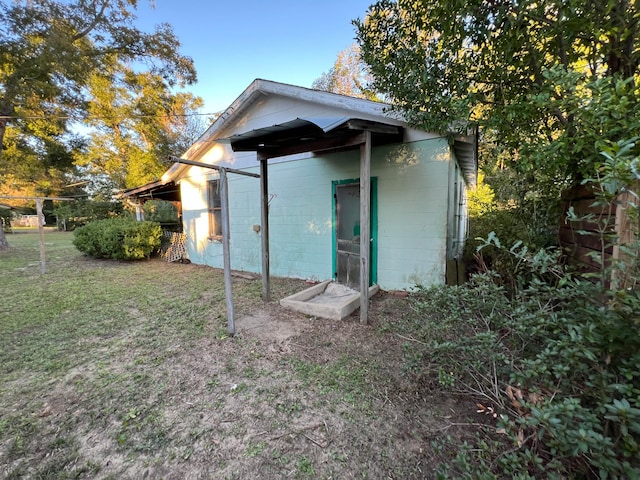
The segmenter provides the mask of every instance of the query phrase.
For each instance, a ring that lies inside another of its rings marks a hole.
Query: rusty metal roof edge
[[[165,180],[161,179],[153,182],[150,182],[144,185],[121,191],[118,195],[120,197],[126,197],[134,195],[137,193],[154,188],[155,187],[159,187],[167,185],[174,181],[171,179]]]

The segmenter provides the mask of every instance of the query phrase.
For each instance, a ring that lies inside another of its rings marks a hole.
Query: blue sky
[[[156,0],[153,10],[145,0],[139,2],[138,26],[147,32],[160,23],[170,23],[182,44],[181,53],[193,58],[198,74],[198,84],[188,89],[205,100],[205,106],[201,113],[214,113],[225,109],[257,77],[306,87],[332,67],[338,53],[354,43],[355,31],[351,21],[357,18],[363,18],[372,0]]]

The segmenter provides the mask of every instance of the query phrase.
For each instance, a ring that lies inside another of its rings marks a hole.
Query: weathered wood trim
[[[234,302],[233,304],[232,289],[230,250],[230,230],[229,207],[228,182],[225,168],[220,168],[219,170],[221,189],[220,187],[222,226],[222,238],[224,271],[225,295],[226,299],[228,328],[228,332],[231,336],[235,335]]]
[[[628,213],[629,208],[638,207],[638,198],[629,191],[625,191],[616,198],[617,207],[615,221],[615,231],[618,239],[617,243],[613,246],[612,257],[614,261],[624,262],[627,266],[629,261],[633,261],[633,256],[630,255],[621,247],[633,244],[640,229],[640,225],[633,223],[631,218]],[[626,288],[631,286],[629,274],[624,272],[617,268],[613,273],[611,281],[613,288]],[[638,192],[640,188],[640,181],[633,185],[634,192]],[[624,270],[632,270],[628,268]]]
[[[295,144],[274,148],[266,148],[259,150],[263,155],[272,158],[308,152],[323,152],[338,149],[343,149],[349,147],[354,147],[360,145],[364,142],[364,137],[363,132],[346,136],[341,135],[324,139],[320,139],[309,141],[297,140]]]
[[[398,135],[402,133],[402,127],[395,125],[391,125],[384,123],[373,121],[364,120],[358,119],[352,119],[347,122],[348,128],[354,130],[369,131],[375,133],[391,135]]]
[[[559,228],[559,244],[562,246],[571,246],[575,244],[579,244],[584,247],[599,251],[603,250],[603,246],[601,236],[601,234],[596,231],[586,231],[582,233],[577,230],[569,228]],[[605,253],[611,254],[613,251],[613,245],[609,242],[605,242],[604,247]]]
[[[360,321],[363,325],[368,323],[369,280],[370,260],[370,201],[371,155],[371,131],[364,131],[364,137],[365,141],[360,148]]]
[[[268,158],[258,152],[258,159],[260,164],[261,218],[262,259],[262,297],[264,302],[270,301],[270,291],[269,236],[269,207],[268,202],[269,198],[268,183]]]
[[[224,168],[227,172],[251,177],[255,178],[259,178],[261,176],[258,174],[252,173],[240,170],[214,165],[181,158],[171,157],[170,156],[170,160],[174,162],[203,168],[211,169],[219,171],[220,169]]]
[[[586,273],[597,273],[612,265],[612,261],[619,260],[625,261],[623,245],[631,243],[639,226],[631,223],[626,210],[636,199],[631,194],[624,192],[617,196],[611,204],[603,205],[597,203],[597,186],[587,185],[573,188],[563,193],[562,199],[563,207],[563,222],[560,226],[558,234],[559,238],[559,243],[564,249],[566,253],[577,265],[580,270]],[[616,288],[622,287],[627,280],[619,269],[614,269],[610,278],[606,279],[607,285]],[[573,208],[574,214],[579,218],[590,215],[592,219],[583,219],[575,221],[564,220],[569,208]]]

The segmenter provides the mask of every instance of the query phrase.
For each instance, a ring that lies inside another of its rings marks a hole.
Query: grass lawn
[[[226,334],[226,314],[222,271],[192,264],[170,264],[157,260],[134,262],[99,261],[82,256],[72,245],[72,233],[46,233],[47,273],[40,276],[39,235],[30,232],[7,235],[11,248],[0,254],[0,478],[238,478],[429,478],[438,459],[431,442],[450,429],[454,417],[470,414],[471,408],[448,398],[428,398],[402,375],[402,339],[393,330],[394,322],[409,311],[407,300],[378,294],[371,304],[372,326],[360,326],[357,314],[340,322],[309,318],[282,309],[277,303],[263,304],[260,279],[233,278],[238,335],[230,339]],[[305,287],[304,281],[273,278],[273,298],[279,299]]]

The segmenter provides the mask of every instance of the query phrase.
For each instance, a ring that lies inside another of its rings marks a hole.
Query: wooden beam
[[[195,161],[181,158],[173,157],[169,157],[170,161],[177,163],[200,167],[219,171],[221,168],[225,168],[228,173],[232,173],[251,177],[259,179],[260,175],[253,173],[247,172],[240,170],[213,165]]]
[[[43,203],[43,198],[36,198],[36,212],[38,223],[39,234],[40,240],[40,250],[41,270],[41,274],[45,275],[46,271],[46,263],[44,233],[44,226]]]
[[[371,146],[371,131],[364,131],[365,141],[360,148],[360,321],[363,325],[368,323],[369,278],[370,262],[370,188]]]
[[[231,263],[230,260],[230,231],[229,208],[228,182],[225,168],[221,168],[217,171],[219,172],[221,204],[223,257],[224,267],[224,273],[225,293],[227,309],[228,329],[229,336],[235,335],[235,330],[234,307],[232,293]]]
[[[273,158],[301,153],[312,152],[320,152],[357,146],[364,143],[364,133],[353,134],[320,139],[308,140],[310,141],[299,140],[294,143],[285,145],[278,147],[265,147],[260,149],[259,152],[268,157]]]
[[[348,128],[355,130],[369,131],[375,133],[390,135],[398,135],[402,133],[402,127],[400,126],[390,125],[372,121],[357,119],[352,119],[347,122]]]
[[[20,196],[0,195],[0,198],[5,199],[13,199],[32,200],[36,200],[40,199],[41,200],[64,201],[76,201],[78,198],[64,197],[42,197]]]
[[[634,223],[630,211],[637,209],[639,203],[638,199],[633,193],[638,191],[640,186],[640,182],[635,182],[630,188],[616,196],[616,202],[618,206],[615,213],[615,228],[617,239],[613,247],[612,257],[615,262],[622,262],[627,265],[632,264],[633,258],[628,249],[623,248],[633,243],[636,239],[638,223],[637,216]],[[631,268],[622,269],[616,267],[611,274],[611,286],[615,289],[624,289],[632,287]]]
[[[186,159],[174,157],[170,157],[170,160],[174,162],[218,171],[221,188],[221,200],[222,234],[224,271],[225,293],[227,307],[228,327],[228,332],[231,336],[235,335],[235,328],[234,307],[232,293],[232,286],[230,258],[230,231],[229,208],[229,202],[227,172],[261,179],[261,191],[264,178],[266,182],[266,166],[265,168],[264,177],[260,175],[235,169],[213,165]],[[267,284],[266,299],[269,295],[268,274],[268,244],[267,247]],[[265,297],[264,282],[264,257],[263,260],[263,297]],[[261,164],[261,168],[266,163],[266,159]],[[263,253],[264,251],[264,236],[263,238]],[[268,233],[268,225],[266,229]]]
[[[260,165],[260,180],[261,202],[261,218],[262,252],[262,297],[264,302],[270,301],[269,243],[269,207],[268,203],[269,199],[268,186],[268,158],[258,152],[258,158]]]

